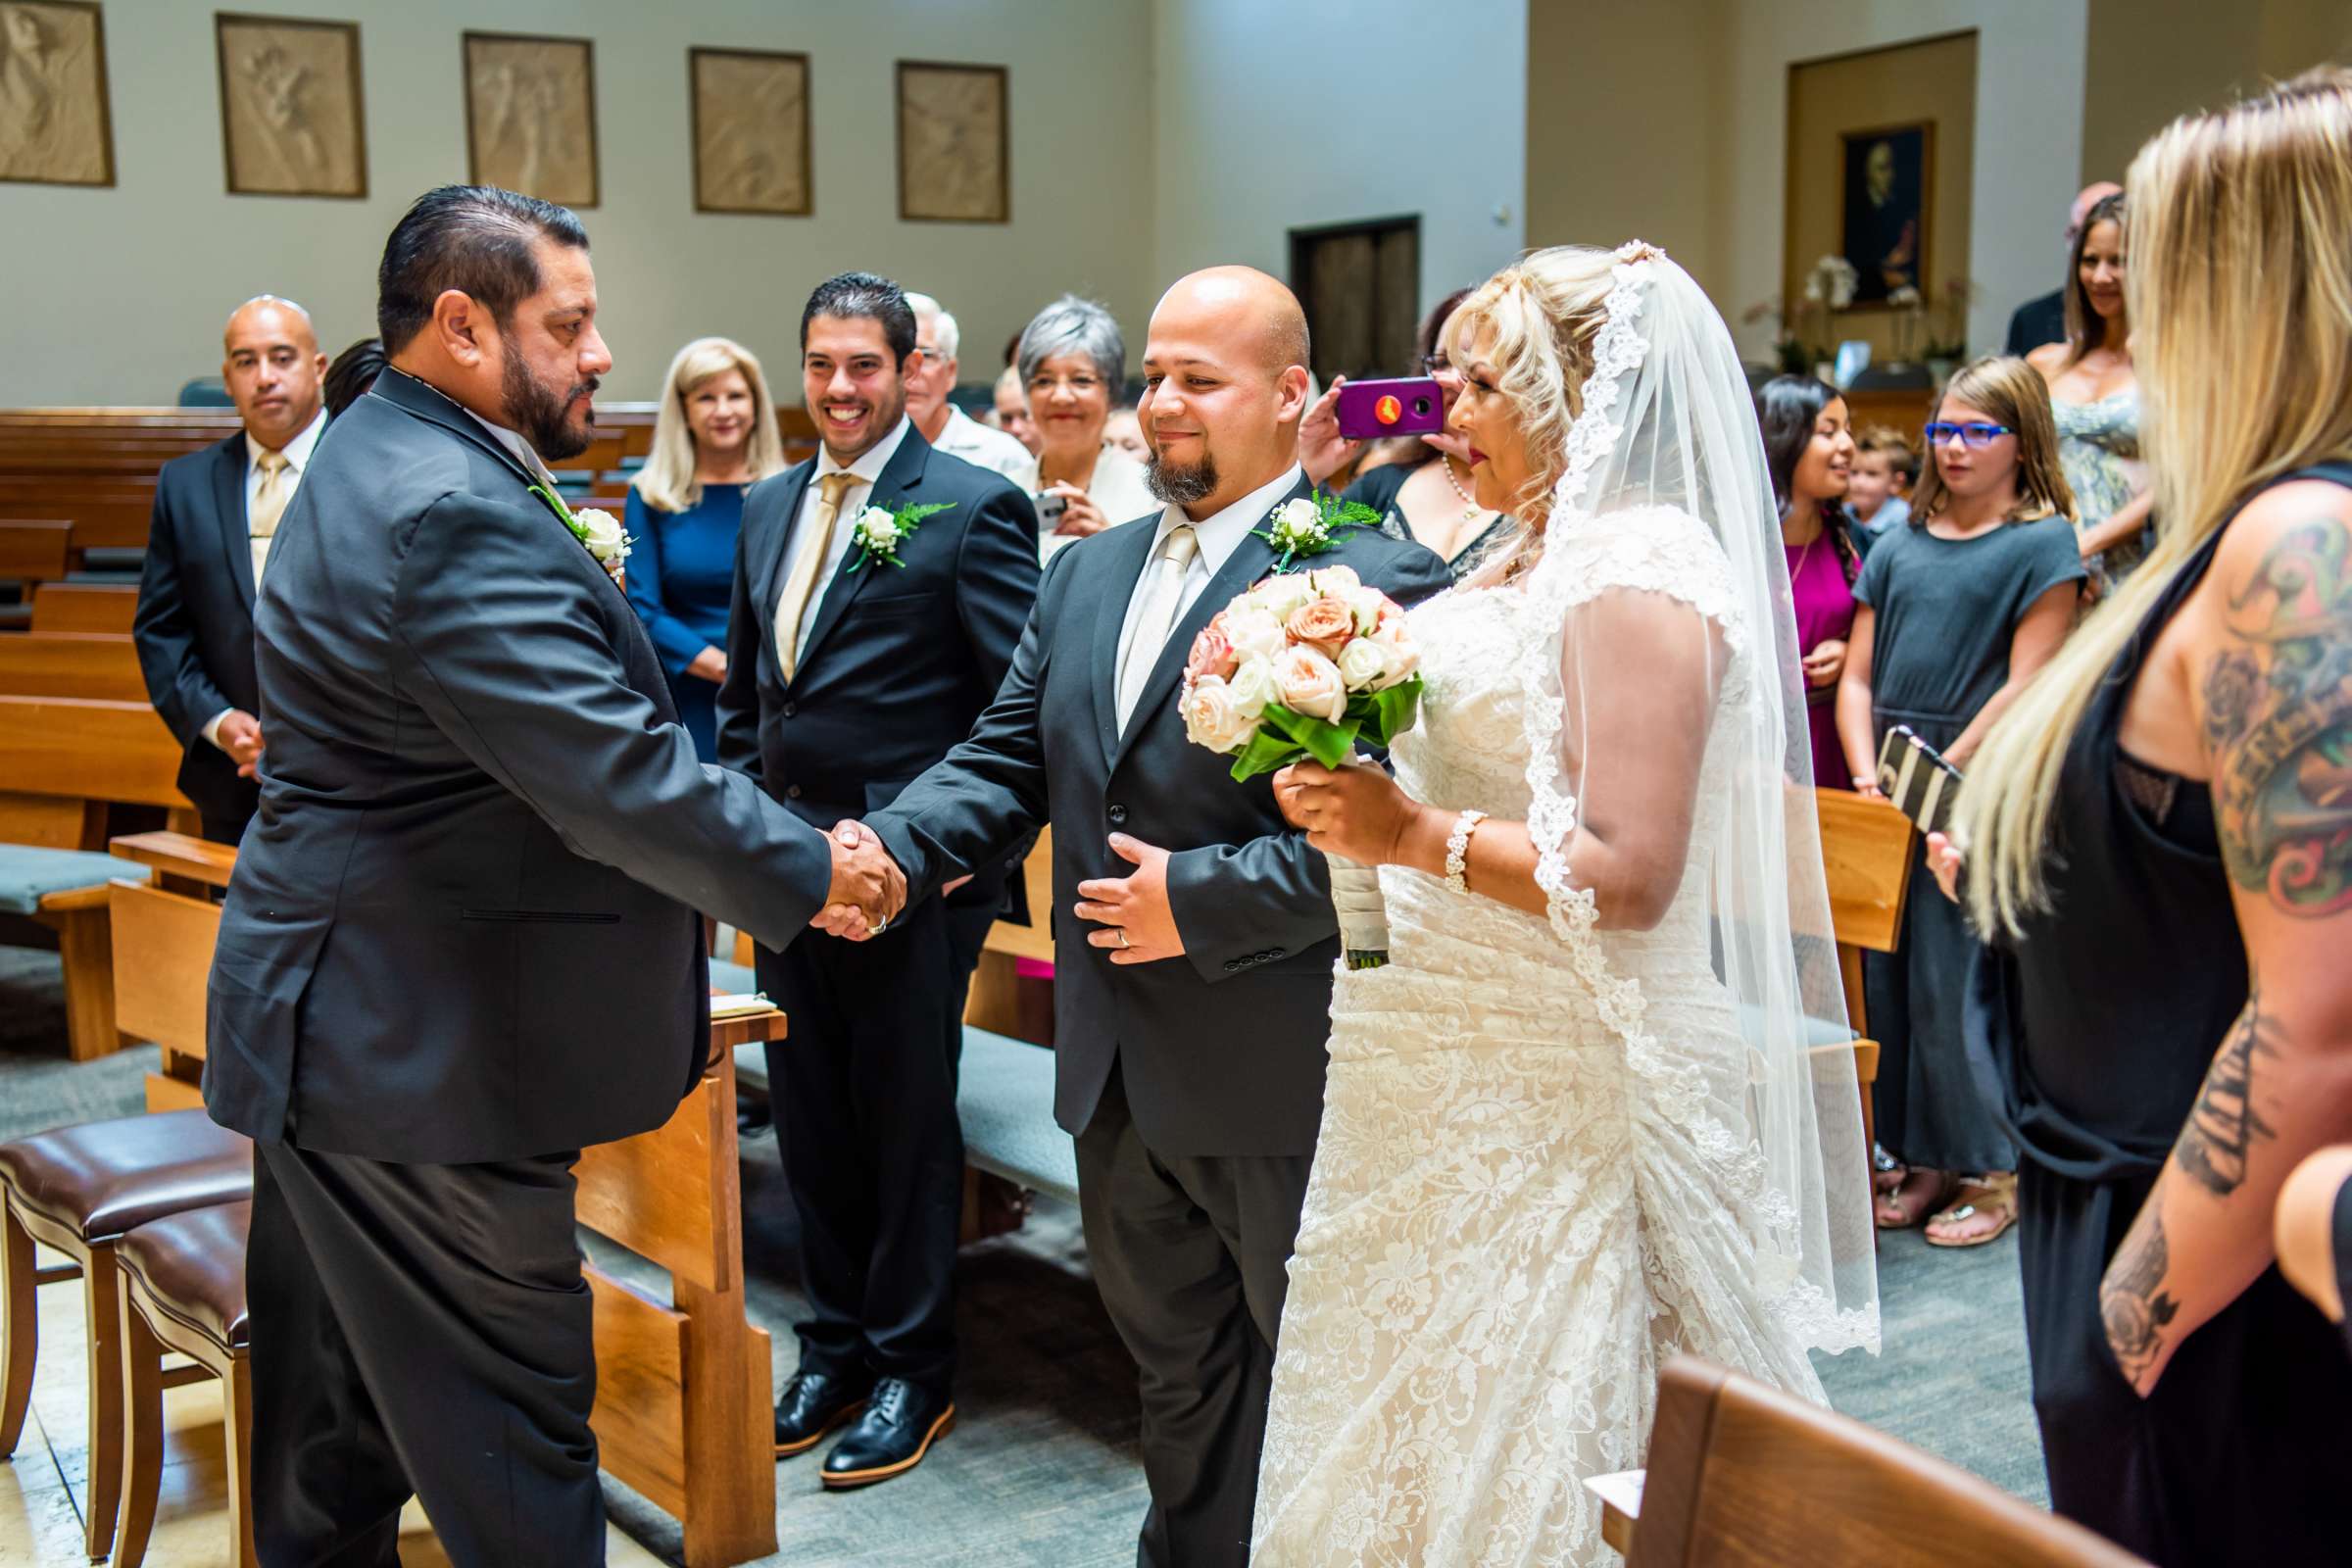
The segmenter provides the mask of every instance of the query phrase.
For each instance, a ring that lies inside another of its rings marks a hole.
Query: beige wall
[[[268,290],[310,305],[328,352],[372,331],[373,272],[386,231],[416,193],[467,174],[459,36],[466,28],[586,36],[594,40],[603,204],[586,213],[615,367],[608,396],[649,399],[680,343],[710,331],[738,336],[790,380],[801,306],[812,284],[844,268],[873,268],[943,298],[964,325],[966,379],[988,378],[1005,338],[1065,287],[1102,296],[1125,321],[1141,323],[1151,280],[1152,0],[864,0],[847,6],[807,0],[238,0],[234,10],[357,19],[361,26],[370,194],[365,202],[224,195],[211,7],[182,0],[107,0],[104,11],[119,186],[107,189],[0,185],[0,404],[166,402],[185,378],[217,371],[220,324],[237,301]],[[685,55],[688,44],[807,51],[811,57],[814,217],[700,216],[693,212]],[[908,223],[897,220],[892,64],[900,56],[1009,66],[1012,224]]]
[[[2175,118],[2196,110],[2218,108],[2273,79],[2284,79],[2328,59],[2352,63],[2352,7],[2341,0],[2239,0],[2225,6],[2209,0],[2091,0],[2088,17],[2082,180],[2122,179],[2140,143]]]

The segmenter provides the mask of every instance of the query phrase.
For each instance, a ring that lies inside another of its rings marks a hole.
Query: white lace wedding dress
[[[1747,1055],[1731,997],[1710,961],[1709,868],[1734,780],[1711,733],[1683,888],[1655,930],[1596,931],[1591,896],[1568,890],[1547,920],[1407,869],[1383,867],[1392,963],[1337,979],[1324,1121],[1290,1276],[1258,1497],[1253,1561],[1263,1568],[1320,1565],[1582,1564],[1610,1559],[1582,1478],[1642,1465],[1661,1360],[1688,1349],[1818,1401],[1823,1392],[1783,1305],[1766,1303],[1757,1222],[1779,1203],[1746,1128]],[[1566,842],[1575,800],[1537,801],[1530,753],[1560,730],[1541,666],[1556,656],[1562,612],[1617,587],[1669,595],[1710,618],[1730,650],[1714,711],[1736,710],[1755,672],[1721,549],[1704,524],[1665,510],[1588,520],[1587,534],[1554,540],[1533,585],[1452,591],[1411,613],[1427,683],[1419,721],[1394,748],[1395,774],[1410,796],[1450,812],[1469,807],[1532,823],[1539,845]]]

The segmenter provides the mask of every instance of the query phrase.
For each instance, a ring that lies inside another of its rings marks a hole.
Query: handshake
[[[856,820],[844,819],[827,835],[832,855],[832,874],[825,906],[810,923],[811,928],[848,940],[861,942],[880,934],[905,906],[907,889],[906,879],[876,834]]]

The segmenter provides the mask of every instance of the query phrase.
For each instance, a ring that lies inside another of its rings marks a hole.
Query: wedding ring
[[[1121,950],[1131,949],[1132,944],[1123,928],[1115,928],[1117,933]]]

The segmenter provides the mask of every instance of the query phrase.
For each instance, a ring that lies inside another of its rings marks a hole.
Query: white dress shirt
[[[518,432],[485,419],[468,408],[466,413],[487,431],[525,470],[536,478],[542,476],[553,479],[544,463]]]
[[[984,425],[951,403],[948,420],[933,448],[1020,483],[1025,472],[1034,473],[1034,460],[1022,444],[1008,433]]]
[[[1275,480],[1199,522],[1193,522],[1176,503],[1166,504],[1157,523],[1145,567],[1131,593],[1120,635],[1118,668],[1125,668],[1131,654],[1140,653],[1156,660],[1157,651],[1131,650],[1138,613],[1161,545],[1177,526],[1193,526],[1200,546],[1188,565],[1174,623],[1181,624],[1209,583],[1250,532],[1265,525],[1269,514],[1300,481],[1303,472],[1296,464]]]
[[[308,425],[279,449],[287,464],[283,481],[287,488],[285,500],[289,507],[328,418],[322,405]],[[262,458],[271,451],[247,432],[245,439],[247,463],[242,498],[249,517],[263,483]],[[209,719],[201,731],[206,740],[220,748],[220,727],[234,709],[225,709]],[[271,546],[270,540],[248,539],[258,586],[268,551]]]
[[[801,645],[816,621],[818,610],[830,584],[839,574],[854,532],[852,524],[872,494],[874,484],[899,449],[911,423],[904,415],[895,426],[878,442],[846,466],[835,462],[829,450],[820,447],[797,515],[792,554],[778,577],[778,600],[766,609],[772,625],[803,552],[823,547],[827,552],[801,619],[794,654],[796,663]],[[818,481],[827,473],[851,473],[858,481],[843,496],[829,541],[819,538],[811,522],[822,498]]]

